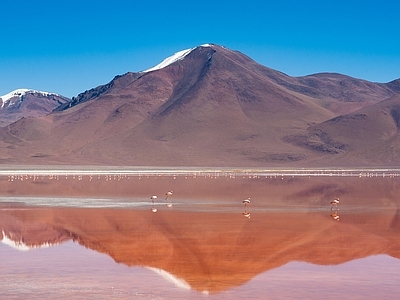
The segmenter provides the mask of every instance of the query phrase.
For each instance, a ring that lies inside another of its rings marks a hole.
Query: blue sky
[[[58,93],[70,97],[86,90],[108,82],[115,76],[131,71],[136,72],[152,67],[175,52],[206,43],[215,43],[244,53],[263,65],[276,69],[292,76],[299,76],[322,72],[336,72],[376,82],[388,82],[400,77],[400,1],[354,1],[348,0],[325,1],[315,0],[291,1],[287,0],[273,1],[217,1],[166,1],[148,0],[144,1],[62,0],[2,0],[1,4],[0,31],[0,96],[18,88],[29,88]]]

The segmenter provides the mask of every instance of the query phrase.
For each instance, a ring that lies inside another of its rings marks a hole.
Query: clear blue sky
[[[144,0],[140,1],[66,0],[1,0],[0,33],[0,96],[18,88],[29,88],[58,93],[70,97],[86,90],[108,82],[115,76],[130,71],[136,72],[152,67],[175,52],[205,43],[215,43],[244,53],[263,65],[276,69],[292,76],[298,76],[321,72],[336,72],[376,82],[388,82],[400,77],[400,1],[341,0],[329,1],[290,0],[258,1],[214,0],[210,1]]]

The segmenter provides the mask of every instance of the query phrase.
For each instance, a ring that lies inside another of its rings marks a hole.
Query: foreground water
[[[57,297],[81,299],[93,298],[146,299],[232,299],[349,298],[358,299],[395,298],[400,291],[398,280],[400,273],[400,218],[399,205],[400,185],[397,173],[364,173],[360,176],[342,176],[325,174],[305,176],[290,174],[206,173],[180,174],[72,174],[9,175],[0,177],[1,196],[0,201],[0,274],[1,280],[0,299],[53,299]],[[340,198],[338,207],[331,207],[330,200]],[[241,202],[246,198],[251,200],[248,205]],[[154,195],[159,196],[153,201],[149,198]],[[166,191],[174,192],[166,198]]]

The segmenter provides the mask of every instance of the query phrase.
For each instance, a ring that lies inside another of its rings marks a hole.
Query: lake
[[[397,170],[290,170],[280,171],[194,170],[92,170],[79,170],[40,170],[8,171],[0,175],[0,231],[0,255],[1,299],[53,299],[57,297],[76,299],[189,299],[299,299],[343,298],[357,299],[396,298],[400,291],[398,280],[400,276],[400,179]],[[341,199],[337,207],[329,203],[336,198]]]

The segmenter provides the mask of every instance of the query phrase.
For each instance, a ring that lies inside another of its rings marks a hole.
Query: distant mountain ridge
[[[1,104],[0,111],[0,126],[6,126],[22,118],[31,117],[38,117],[46,115],[62,104],[70,102],[70,99],[61,95],[55,93],[45,92],[29,89],[18,89],[0,97]]]
[[[400,94],[400,79],[387,83],[374,83],[339,74],[323,73],[300,77],[291,77],[281,72],[260,65],[244,54],[213,44],[205,44],[200,46],[178,52],[158,65],[143,72],[120,74],[108,83],[86,91],[54,108],[53,112],[45,116],[20,120],[0,131],[0,146],[11,147],[14,151],[5,151],[0,158],[0,162],[39,164],[80,164],[186,166],[297,166],[341,166],[350,163],[354,166],[400,164],[400,159],[386,156],[382,150],[379,155],[373,155],[373,162],[363,156],[366,152],[356,147],[368,147],[368,140],[353,145],[360,133],[353,131],[355,135],[345,143],[340,142],[343,129],[329,135],[320,136],[316,147],[310,140],[310,130],[337,117],[355,113],[361,109],[379,110],[379,102],[392,97],[394,102],[400,101],[395,97]],[[399,150],[397,145],[385,140],[385,145],[394,153]],[[357,123],[352,123],[352,127],[358,127]]]

